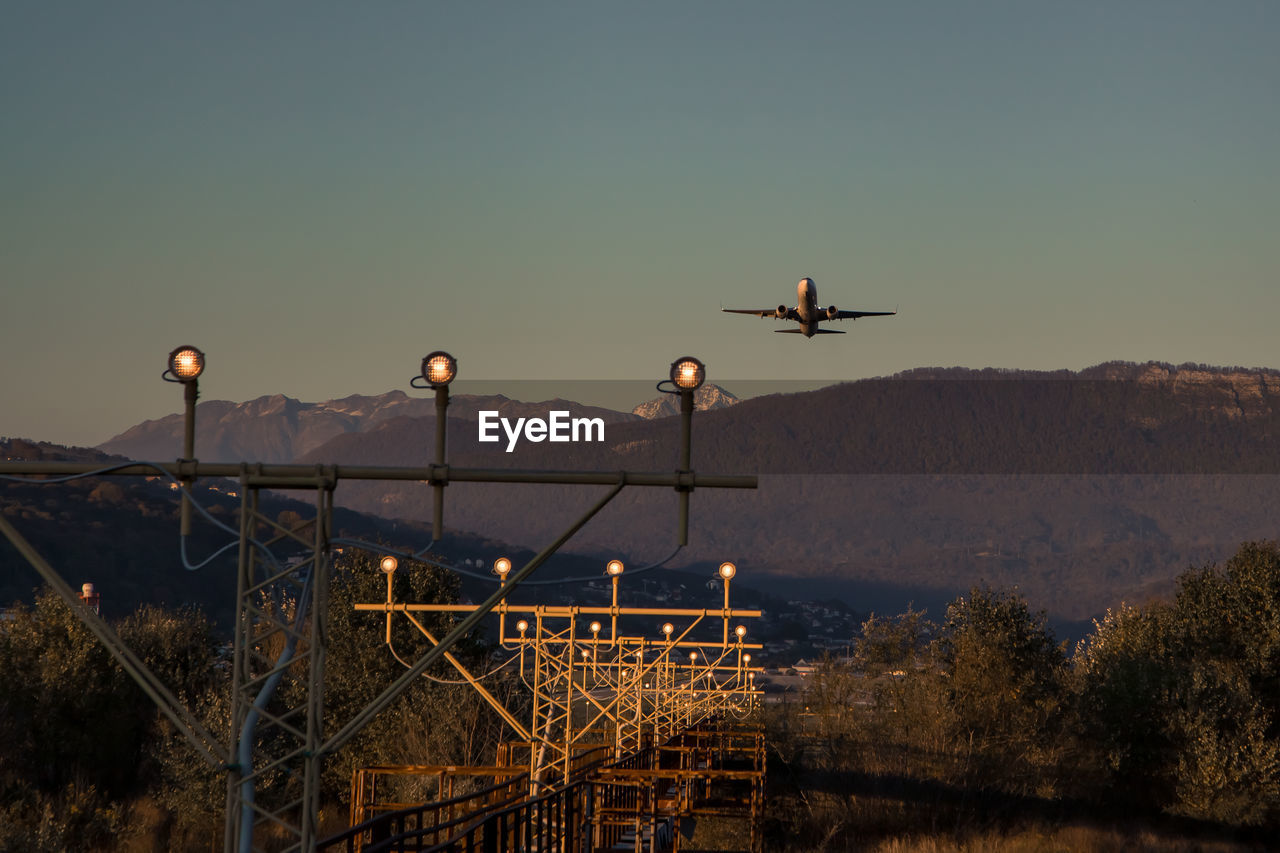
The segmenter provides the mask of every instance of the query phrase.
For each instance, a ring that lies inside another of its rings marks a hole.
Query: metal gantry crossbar
[[[189,531],[190,487],[199,478],[238,478],[241,504],[229,728],[212,732],[193,711],[182,704],[101,617],[82,605],[71,587],[6,518],[0,515],[0,531],[82,620],[207,762],[226,773],[225,853],[247,853],[269,843],[274,849],[310,851],[316,844],[321,761],[346,743],[472,630],[518,586],[627,486],[672,488],[681,495],[676,537],[681,545],[687,542],[688,494],[698,488],[756,488],[755,476],[696,475],[690,465],[689,442],[693,392],[704,376],[699,362],[695,377],[686,358],[672,365],[672,379],[681,398],[681,465],[672,472],[518,470],[450,467],[445,461],[444,428],[448,396],[439,359],[424,359],[423,375],[437,392],[436,463],[422,467],[202,463],[194,457],[196,382],[204,367],[204,355],[190,346],[172,352],[166,377],[185,384],[186,421],[183,458],[169,464],[135,461],[107,466],[96,463],[41,461],[0,461],[0,478],[114,476],[167,477],[182,488],[184,537]],[[321,715],[327,634],[333,492],[343,480],[425,482],[433,486],[436,539],[442,533],[444,488],[450,482],[608,485],[607,493],[456,625],[402,675],[333,734],[324,732]],[[288,528],[258,512],[263,489],[308,492],[314,497],[314,517]],[[286,543],[302,555],[284,565],[272,549]],[[457,369],[450,356],[448,380]]]

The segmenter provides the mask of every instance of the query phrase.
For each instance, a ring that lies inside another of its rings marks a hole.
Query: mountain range
[[[1268,370],[1112,362],[1077,372],[928,369],[798,393],[759,397],[701,412],[693,420],[693,466],[701,473],[755,473],[761,480],[757,491],[698,490],[693,496],[691,544],[670,565],[691,566],[732,558],[753,578],[778,589],[841,596],[860,609],[900,609],[909,600],[934,604],[978,582],[1017,587],[1059,619],[1085,619],[1123,600],[1135,601],[1168,591],[1172,578],[1189,566],[1227,557],[1242,540],[1277,536],[1273,499],[1280,498],[1280,373]],[[310,404],[276,396],[244,403],[202,403],[197,418],[197,455],[202,459],[422,466],[433,445],[435,419],[431,401],[393,393]],[[535,403],[459,395],[449,408],[449,461],[456,466],[613,470],[673,470],[678,456],[678,421],[660,417],[661,405],[627,414],[554,400]],[[535,548],[552,539],[595,498],[590,488],[453,483],[445,493],[448,526]],[[664,557],[674,545],[676,496],[664,490],[628,488],[569,544],[577,554],[622,555],[633,563]],[[558,407],[606,421],[604,443],[523,443],[513,452],[477,441],[475,413],[484,407],[526,418]],[[390,519],[429,519],[430,491],[425,485],[343,482],[335,496],[339,504]],[[101,449],[134,457],[176,458],[180,416],[145,423],[103,444]]]

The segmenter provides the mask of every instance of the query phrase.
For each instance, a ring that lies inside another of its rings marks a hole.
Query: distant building
[[[94,583],[84,583],[79,598],[82,603],[96,614],[100,616],[101,594],[97,592]]]

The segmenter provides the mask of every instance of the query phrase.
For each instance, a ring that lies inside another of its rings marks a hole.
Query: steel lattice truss
[[[286,850],[306,850],[314,843],[319,797],[322,691],[310,688],[323,680],[328,599],[329,558],[327,548],[333,493],[322,485],[315,489],[316,509],[314,519],[287,529],[259,511],[259,488],[242,490],[241,532],[243,544],[268,532],[264,549],[245,547],[239,561],[232,683],[231,742],[239,747],[228,770],[227,837],[239,839],[238,850],[254,849],[256,823],[272,824],[286,836]],[[302,548],[302,554],[282,564],[271,555],[281,547]]]
[[[738,620],[760,618],[759,610],[732,609],[729,602],[729,580],[725,578],[723,607],[715,609],[619,607],[617,574],[613,576],[612,604],[605,606],[523,606],[505,601],[497,606],[499,643],[516,658],[520,675],[533,697],[529,720],[519,720],[462,662],[447,654],[449,662],[509,724],[518,739],[507,750],[524,753],[511,759],[527,762],[534,790],[567,783],[574,773],[574,757],[601,745],[609,745],[617,758],[666,740],[710,718],[742,717],[749,713],[761,695],[753,680],[760,668],[751,666],[751,651],[761,646],[746,642],[747,626]],[[357,611],[385,613],[388,638],[392,618],[406,617],[433,645],[438,642],[415,613],[472,613],[474,606],[394,601],[390,582],[385,602],[356,604]],[[668,619],[656,638],[620,633],[618,620],[638,616]],[[717,636],[706,640],[707,629]]]

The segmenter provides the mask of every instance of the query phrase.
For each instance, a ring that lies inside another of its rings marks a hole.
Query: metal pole
[[[690,474],[691,460],[691,426],[693,409],[693,390],[684,389],[680,391],[681,409],[681,444],[679,474]],[[679,496],[678,543],[682,547],[688,545],[689,503],[689,495],[692,485],[676,485]]]
[[[198,380],[194,379],[184,383],[184,399],[185,405],[184,428],[183,462],[194,462],[195,415],[198,396]],[[190,494],[192,477],[183,477],[180,524],[180,532],[183,537],[190,535],[191,519],[191,505]]]
[[[731,578],[722,578],[723,582],[724,603],[723,612],[723,639],[722,644],[727,646],[729,633],[729,621],[731,614],[729,603],[729,590]]]
[[[449,392],[447,384],[435,388],[436,429],[435,438],[435,454],[434,461],[436,466],[444,466],[446,457],[447,409],[449,402]],[[433,539],[438,542],[443,537],[443,506],[444,496],[443,489],[448,480],[433,479]]]
[[[247,469],[241,472],[240,489],[241,498],[239,555],[237,569],[236,607],[234,619],[232,676],[231,680],[229,744],[235,756],[228,764],[227,777],[226,811],[224,817],[224,853],[236,853],[239,843],[241,814],[240,797],[244,769],[239,762],[239,736],[246,711],[240,687],[248,681],[248,661],[251,626],[245,603],[246,591],[253,586],[252,569],[253,552],[249,544],[252,534],[252,519],[256,515],[257,491],[247,487]]]
[[[301,851],[313,851],[318,835],[322,759],[317,753],[323,738],[323,687],[328,637],[329,577],[329,522],[332,516],[332,491],[318,488],[311,582],[310,644],[310,666],[308,671],[306,737],[304,763],[304,789],[301,821]]]
[[[341,480],[436,481],[443,482],[524,483],[571,485],[613,485],[624,475],[628,486],[756,489],[758,482],[756,475],[705,475],[651,472],[595,471],[466,468],[449,467],[443,471],[435,466],[409,467],[329,465],[322,466],[295,464],[255,464],[246,484],[250,488],[286,489],[309,488],[318,485],[337,485]],[[100,462],[0,461],[0,475],[58,475],[91,474],[99,476],[154,476],[161,472],[179,478],[185,473],[192,477],[239,477],[242,472],[242,463],[192,463],[132,462],[106,467]]]

